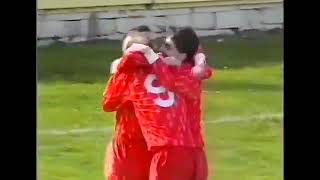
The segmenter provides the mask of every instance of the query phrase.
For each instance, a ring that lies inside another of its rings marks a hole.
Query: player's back
[[[192,64],[185,64],[179,68],[163,63],[161,59],[153,63],[152,65],[148,64],[149,60],[140,52],[132,52],[123,57],[122,62],[119,66],[119,72],[125,72],[131,74],[131,78],[129,85],[129,91],[128,100],[133,102],[137,117],[143,134],[149,147],[169,145],[195,147],[203,146],[201,142],[197,142],[194,136],[194,119],[201,119],[199,118],[190,118],[187,116],[190,116],[186,100],[189,98],[191,99],[188,103],[193,102],[200,99],[200,98],[195,97],[195,94],[201,94],[200,80],[197,79],[191,74]],[[200,108],[200,106],[195,105],[191,107],[195,107]]]
[[[116,111],[116,119],[115,132],[112,141],[108,146],[106,154],[105,170],[106,176],[110,179],[125,178],[135,179],[137,180],[148,179],[148,170],[151,156],[149,154],[146,143],[142,134],[135,112],[132,102],[126,101],[121,97],[127,93],[128,89],[127,82],[131,81],[131,77],[123,74],[116,74],[111,80],[105,93],[104,94],[104,98],[103,107],[105,111]]]
[[[198,147],[203,147],[204,145],[203,129],[204,127],[202,125],[203,121],[202,116],[202,82],[200,79],[195,82],[200,85],[199,86],[193,87],[189,87],[189,91],[192,88],[201,88],[201,90],[199,91],[193,91],[196,93],[193,93],[192,98],[185,96],[183,96],[185,100],[187,113],[186,120],[186,124],[190,130],[193,138],[194,144]],[[189,64],[183,64],[180,68],[180,75],[181,77],[185,76],[186,77],[191,73],[193,66]],[[182,85],[180,88],[184,88]]]
[[[203,112],[202,103],[202,94],[197,94],[193,95],[197,98],[190,100],[191,99],[186,99],[187,109],[188,119],[190,126],[191,131],[193,135],[194,141],[200,146],[198,147],[203,147],[204,145],[204,129],[202,116]]]
[[[128,74],[118,73],[113,76],[110,79],[103,96],[103,109],[107,112],[116,112],[115,138],[120,140],[127,144],[132,143],[133,140],[144,140],[136,117],[134,108],[132,102],[127,101],[122,97],[129,92],[128,86],[128,82],[132,81],[132,77]]]
[[[130,91],[129,100],[133,102],[136,115],[140,125],[141,129],[149,148],[159,146],[173,145],[176,146],[193,146],[193,138],[190,129],[186,125],[186,111],[187,113],[185,99],[178,94],[168,90],[161,85],[152,66],[143,68],[134,71],[132,76],[133,78],[129,86]],[[142,55],[140,56],[138,52],[131,56],[131,58],[146,58]],[[132,62],[134,60],[129,58],[128,61]]]
[[[204,121],[204,116],[203,118],[204,110],[204,106],[203,108],[204,102],[204,94],[205,96],[203,89],[203,81],[209,79],[212,75],[214,70],[208,67],[207,67],[205,71],[204,75],[198,82],[200,85],[201,91],[198,92],[200,93],[195,93],[193,99],[187,98],[186,99],[188,119],[190,123],[190,128],[191,128],[195,143],[196,141],[198,145],[199,145],[203,147],[205,142],[205,135],[204,128],[205,130]]]
[[[130,144],[137,144],[137,143],[141,144],[145,143],[145,141],[140,128],[135,112],[132,102],[125,102],[118,110],[116,113],[115,138],[115,140],[119,142],[119,143]]]
[[[149,148],[153,147],[169,145],[179,146],[192,145],[192,138],[189,129],[186,128],[186,108],[184,99],[170,91],[168,91],[163,87],[157,85],[157,80],[155,75],[151,72],[147,73],[143,72],[137,72],[137,78],[133,82],[131,87],[133,100],[135,105],[136,114],[142,131],[147,142]]]

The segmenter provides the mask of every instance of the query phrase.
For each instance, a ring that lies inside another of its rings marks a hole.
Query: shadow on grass
[[[38,78],[41,82],[62,81],[67,81],[84,83],[105,82],[108,77],[109,67],[111,61],[121,56],[121,46],[119,41],[103,41],[99,42],[68,45],[58,44],[50,46],[50,47],[38,48]],[[256,67],[282,63],[283,59],[283,50],[282,46],[283,42],[283,37],[281,33],[261,33],[258,35],[241,35],[226,37],[202,38],[202,43],[205,50],[209,57],[209,63],[218,69],[226,68],[231,69],[247,67]],[[222,38],[225,40],[221,43],[216,40]]]

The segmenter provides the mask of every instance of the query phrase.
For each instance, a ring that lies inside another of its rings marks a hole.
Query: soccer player
[[[172,48],[168,47],[166,53],[169,58],[164,58],[160,57],[148,48],[125,55],[121,61],[118,69],[118,73],[123,73],[130,74],[133,78],[130,83],[127,99],[133,102],[137,118],[149,149],[152,153],[152,159],[150,169],[150,179],[196,179],[203,180],[207,178],[207,164],[205,154],[203,147],[203,140],[201,135],[200,118],[201,81],[192,74],[193,62],[193,57],[199,45],[199,41],[193,30],[189,28],[186,28],[181,30],[171,38],[175,44],[171,44]],[[185,37],[184,42],[190,42],[183,44],[178,40]],[[133,45],[133,48],[128,50],[140,49]],[[180,66],[179,68],[167,65],[167,64]],[[192,102],[189,108],[187,104]],[[170,58],[172,55],[175,59]]]
[[[128,89],[127,83],[131,81],[133,77],[123,74],[116,74],[110,78],[109,83],[104,93],[103,108],[106,112],[116,111],[116,120],[115,133],[111,143],[108,144],[106,153],[105,168],[105,172],[106,178],[111,180],[120,179],[141,180],[148,179],[149,169],[151,159],[143,136],[135,114],[133,104],[129,101],[127,101],[122,98]],[[147,26],[139,26],[130,31],[123,41],[122,50],[124,51],[134,43],[138,43],[142,44],[151,45],[148,38],[150,30]],[[121,62],[121,57],[112,63],[111,68],[111,74],[115,74],[117,65]]]
[[[202,103],[202,93],[194,94],[194,99],[186,98],[187,107],[188,113],[187,111],[188,116],[192,129],[192,133],[194,138],[197,143],[197,148],[202,148],[196,156],[197,161],[196,165],[198,169],[194,171],[199,175],[193,178],[199,180],[206,180],[208,176],[208,168],[207,161],[204,144],[205,140],[204,135],[204,129],[202,117],[203,112]],[[167,38],[165,45],[162,51],[165,55],[173,57],[177,59],[181,58],[182,60],[184,57],[185,52],[190,52],[190,49],[195,49],[192,46],[186,47],[184,43],[195,44],[198,40],[193,30],[189,28],[185,28],[178,33],[174,35]],[[194,65],[191,72],[194,76],[198,77],[201,89],[202,91],[202,80],[208,79],[213,75],[213,71],[210,67],[206,65],[206,58],[200,45],[197,54],[193,57],[187,54],[186,53],[187,57],[184,61],[185,64],[190,64]],[[168,165],[168,167],[162,168],[166,171],[170,171],[170,168],[176,168]],[[178,84],[176,88],[183,89],[184,87]]]
[[[148,180],[150,163],[151,159],[150,153],[147,149],[147,145],[143,136],[134,110],[133,103],[124,99],[123,98],[128,90],[128,84],[132,79],[131,75],[123,74],[115,74],[109,81],[110,86],[107,87],[104,93],[103,106],[104,111],[108,112],[115,111],[116,113],[116,121],[114,137],[112,138],[112,142],[108,144],[106,153],[105,168],[105,173],[106,179],[113,180]],[[134,32],[150,32],[149,28],[145,26],[140,26],[131,30],[123,41],[123,51],[134,42],[139,43],[146,44],[147,42],[143,36],[134,34]],[[113,64],[115,67],[120,61],[120,59]],[[111,68],[112,75],[115,71]]]

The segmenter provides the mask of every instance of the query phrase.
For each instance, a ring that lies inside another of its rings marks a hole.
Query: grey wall
[[[221,34],[231,34],[234,32],[230,29],[248,30],[252,29],[263,30],[267,30],[275,28],[282,28],[283,24],[283,3],[268,4],[232,6],[210,7],[205,7],[181,9],[155,10],[121,11],[88,13],[49,15],[43,14],[38,14],[37,23],[37,35],[39,40],[48,40],[55,36],[60,38],[65,41],[75,42],[79,41],[83,41],[94,38],[120,39],[133,27],[144,24],[148,26],[155,31],[161,32],[161,28],[169,25],[177,27],[186,26],[192,26],[197,32],[199,36],[209,36]]]

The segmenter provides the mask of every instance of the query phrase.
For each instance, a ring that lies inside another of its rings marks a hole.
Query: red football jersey
[[[192,130],[193,137],[199,146],[203,146],[205,141],[205,126],[204,128],[203,105],[204,94],[202,91],[202,81],[208,79],[213,76],[214,72],[213,68],[206,64],[206,54],[205,56],[204,51],[200,45],[197,52],[197,53],[194,57],[198,56],[200,54],[203,56],[200,63],[198,60],[198,64],[205,64],[204,71],[203,75],[200,80],[200,88],[201,86],[200,92],[192,92],[193,94],[192,93],[193,98],[187,98],[186,101],[187,107],[188,121],[190,121],[190,127]],[[186,93],[189,89],[189,87],[184,85],[188,85],[189,84],[179,83],[178,83],[176,87],[176,89],[180,90],[181,91],[186,90]],[[175,81],[176,76],[171,76],[167,75],[167,80]],[[191,60],[187,60],[184,62],[195,62],[195,58]],[[197,64],[196,62],[196,65],[191,69],[196,68]],[[187,73],[189,72],[184,72],[184,76]],[[165,83],[163,87],[167,87]],[[191,78],[187,76],[189,79]],[[165,54],[162,55],[166,56]],[[186,71],[188,71],[187,68]],[[195,76],[194,73],[193,76]]]
[[[158,71],[160,81],[163,86],[168,89],[179,94],[184,98],[186,105],[186,115],[187,121],[186,125],[190,130],[192,136],[194,144],[193,145],[197,147],[203,147],[205,139],[203,120],[203,101],[202,84],[202,80],[207,79],[211,77],[213,71],[210,67],[206,67],[203,79],[198,79],[192,75],[192,68],[195,68],[190,64],[182,64],[180,68],[175,67],[177,66],[161,65],[157,64],[159,65],[155,65],[155,70]],[[174,69],[173,72],[168,72],[169,68]],[[167,74],[164,76],[160,76],[160,74]]]
[[[108,85],[107,85],[103,100],[103,107],[105,111],[116,111],[116,123],[114,136],[107,149],[105,163],[105,174],[108,179],[136,179],[134,180],[148,179],[151,155],[149,151],[136,116],[133,103],[124,99],[129,89],[127,84],[132,80],[132,75],[122,74],[115,74],[110,80]]]
[[[194,135],[192,127],[194,122],[191,122],[191,118],[188,118],[189,114],[186,99],[195,100],[199,98],[195,94],[201,95],[201,81],[192,76],[191,70],[193,65],[185,64],[178,68],[177,67],[164,64],[161,60],[156,61],[152,66],[141,52],[133,52],[124,56],[119,66],[117,73],[123,73],[133,75],[129,87],[129,94],[124,98],[133,102],[135,110],[141,129],[149,148],[168,145],[198,147],[202,147],[203,143],[198,138],[194,138]]]
[[[204,110],[203,106],[204,102],[204,95],[205,95],[202,90],[202,92],[201,95],[197,97],[197,100],[188,102],[189,106],[188,107],[192,114],[193,109],[194,110],[199,111],[193,116],[190,117],[193,118],[193,122],[195,123],[193,127],[194,127],[194,134],[195,138],[200,139],[203,143],[204,145],[205,141],[205,135],[204,116]],[[206,80],[210,78],[214,75],[215,72],[214,69],[209,66],[206,61],[207,61],[207,57],[204,50],[200,44],[196,55],[195,56],[195,57],[200,54],[202,54],[204,57],[204,62],[206,65],[204,74],[201,80]],[[204,81],[201,81],[201,85],[202,83]]]
[[[203,119],[203,93],[202,88],[203,90],[202,84],[203,80],[208,79],[213,75],[213,69],[208,66],[206,66],[204,75],[202,79],[198,79],[193,77],[192,70],[193,67],[189,64],[183,64],[180,69],[179,73],[166,73],[166,82],[179,82],[175,84],[174,89],[178,90],[178,92],[183,92],[182,95],[184,94],[187,111],[187,117],[188,125],[191,131],[194,141],[199,147],[203,147],[205,139]],[[174,86],[169,84],[164,81],[163,82],[164,87],[169,88],[169,89]],[[162,74],[165,74],[165,68],[162,68],[163,72]],[[160,69],[159,67],[155,69]],[[191,61],[186,61],[189,62]],[[195,86],[196,83],[196,88]]]
[[[201,93],[196,95],[195,94],[196,98],[193,100],[188,100],[187,98],[188,109],[189,119],[192,123],[193,131],[194,138],[201,142],[202,145],[204,145],[205,139],[205,133],[204,118],[203,113],[204,115],[204,110],[203,106],[204,102],[204,94],[202,90]],[[213,69],[207,66],[205,71],[205,75],[201,81],[201,89],[203,89],[202,86],[203,83],[202,80],[209,79],[213,74]]]
[[[103,100],[103,107],[104,111],[109,112],[116,111],[116,119],[115,134],[115,138],[116,144],[135,144],[138,142],[141,144],[146,143],[143,136],[135,114],[134,106],[133,106],[132,102],[124,100],[125,95],[128,94],[128,84],[132,79],[131,75],[117,73],[111,78],[108,84],[104,93]]]

